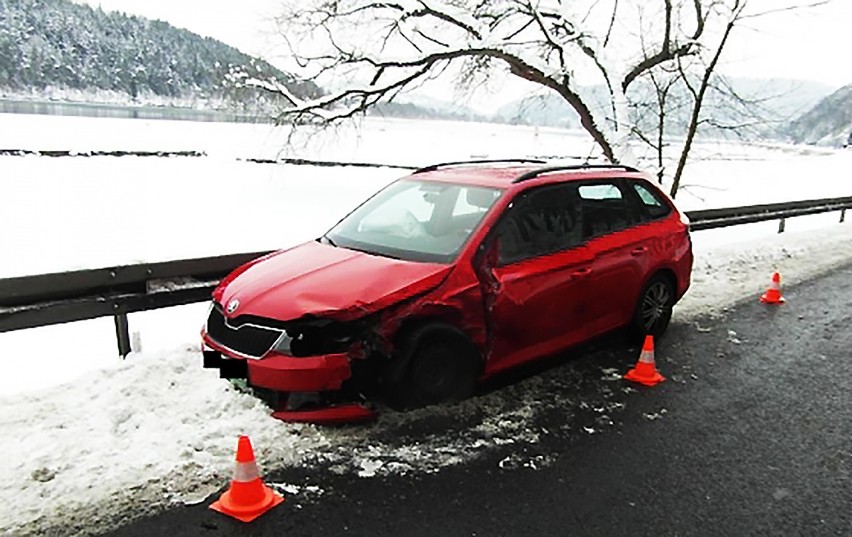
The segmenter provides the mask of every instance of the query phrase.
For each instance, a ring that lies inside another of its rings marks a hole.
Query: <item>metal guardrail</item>
[[[779,233],[784,231],[783,224],[786,218],[836,211],[841,211],[840,222],[844,222],[846,210],[852,208],[852,197],[842,197],[778,203],[727,208],[691,211],[685,212],[690,220],[690,229],[694,231],[726,227],[771,220],[779,220]]]
[[[127,321],[128,313],[206,301],[219,281],[235,268],[268,252],[252,252],[239,254],[56,273],[0,279],[0,332],[37,327],[114,315],[120,355],[125,356],[131,351]]]
[[[114,316],[120,355],[125,356],[131,351],[127,317],[128,313],[206,301],[218,282],[236,267],[269,252],[254,252],[212,257],[151,263],[0,279],[0,332],[36,327],[107,316]],[[836,211],[840,211],[840,222],[844,222],[846,210],[852,208],[852,197],[843,197],[685,212],[691,221],[690,229],[696,231],[779,219],[779,232],[783,231],[785,218]]]

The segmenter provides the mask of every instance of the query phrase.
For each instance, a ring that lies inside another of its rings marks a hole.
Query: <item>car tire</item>
[[[388,402],[393,408],[404,409],[417,408],[435,404],[459,402],[471,396],[474,392],[480,369],[480,361],[474,346],[463,332],[449,325],[429,324],[411,332],[404,340],[399,353],[393,358],[389,372],[385,377],[386,385],[385,393]]]
[[[641,337],[651,335],[657,338],[662,337],[669,325],[675,300],[675,290],[671,279],[661,274],[656,274],[644,286],[637,302],[632,321],[631,328],[635,335]]]

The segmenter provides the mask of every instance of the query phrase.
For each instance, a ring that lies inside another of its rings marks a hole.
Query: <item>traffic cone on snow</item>
[[[250,522],[275,506],[283,502],[284,498],[265,485],[260,478],[251,443],[247,436],[240,436],[236,456],[236,464],[233,477],[228,491],[224,492],[217,501],[212,504],[210,508],[244,522]]]
[[[782,304],[786,301],[781,294],[780,289],[780,275],[778,272],[774,272],[769,287],[764,294],[760,298],[760,302],[768,304]]]
[[[656,370],[654,355],[654,345],[653,336],[647,335],[645,339],[639,359],[635,367],[628,372],[624,377],[625,379],[640,383],[649,386],[654,386],[666,379]]]

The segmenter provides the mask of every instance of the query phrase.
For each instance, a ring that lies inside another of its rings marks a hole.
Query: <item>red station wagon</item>
[[[375,415],[364,397],[379,393],[394,407],[415,407],[470,397],[478,382],[499,372],[560,351],[625,325],[642,334],[660,335],[668,328],[673,306],[689,287],[693,259],[687,220],[645,174],[629,167],[602,165],[551,166],[539,161],[490,161],[434,165],[416,171],[382,189],[318,239],[253,260],[227,276],[214,291],[212,308],[202,333],[205,367],[218,368],[223,378],[240,379],[275,408],[274,416],[285,421],[336,422],[366,419]]]

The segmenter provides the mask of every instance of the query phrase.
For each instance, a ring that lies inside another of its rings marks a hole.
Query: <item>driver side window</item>
[[[511,205],[498,227],[497,233],[498,249],[498,264],[505,265],[569,249],[582,243],[582,225],[580,221],[579,202],[576,185],[564,184],[553,186],[542,187],[519,195]]]

